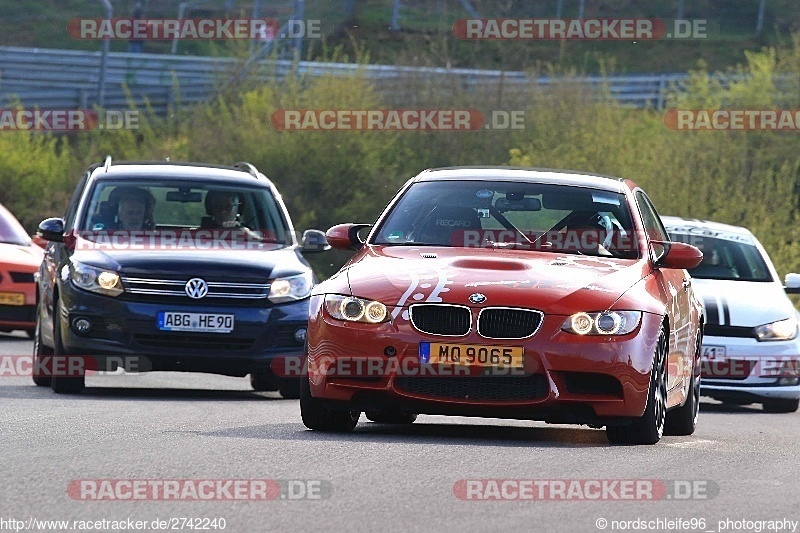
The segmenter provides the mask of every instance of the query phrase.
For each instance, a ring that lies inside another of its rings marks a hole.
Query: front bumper
[[[321,308],[321,297],[313,297],[311,306],[308,361],[310,389],[313,397],[325,400],[333,407],[366,410],[392,406],[409,412],[539,420],[561,423],[607,423],[641,416],[645,409],[654,352],[661,326],[661,317],[645,313],[640,327],[629,335],[618,337],[582,337],[561,331],[564,316],[546,315],[538,332],[532,338],[516,340],[487,339],[473,332],[458,338],[427,335],[416,330],[400,314],[393,321],[376,325],[339,321],[328,316]],[[486,346],[524,346],[524,369],[495,371],[490,375],[465,375],[464,368],[451,365],[422,365],[419,361],[420,341],[449,342]]]
[[[120,361],[119,356],[123,356],[127,370],[134,364],[139,371],[161,370],[172,371],[203,372],[240,376],[268,368],[272,360],[284,357],[299,358],[303,352],[303,338],[297,339],[295,333],[307,327],[308,300],[260,307],[242,307],[204,304],[131,302],[94,294],[66,285],[62,288],[59,316],[53,318],[61,320],[62,343],[69,354],[91,356],[102,366],[104,360]],[[234,314],[234,329],[229,333],[201,333],[160,331],[157,325],[157,314],[164,311]],[[88,318],[93,325],[89,332],[80,335],[72,326],[72,321],[78,317]]]
[[[800,399],[800,343],[798,339],[787,341],[762,342],[748,338],[706,336],[703,340],[704,347],[713,346],[725,347],[724,359],[710,359],[704,358],[701,362],[701,395],[711,397],[719,400],[750,401],[756,402],[762,399]]]

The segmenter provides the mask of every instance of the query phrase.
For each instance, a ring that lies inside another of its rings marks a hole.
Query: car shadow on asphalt
[[[199,401],[240,401],[244,400],[259,401],[287,401],[280,397],[277,392],[269,393],[241,390],[211,389],[157,388],[111,387],[88,387],[79,394],[56,394],[46,387],[37,387],[33,385],[0,385],[0,399],[57,400],[82,401],[94,401],[98,400],[107,401],[151,400],[160,401],[170,400],[181,401],[188,400]]]
[[[764,414],[764,411],[760,408],[760,404],[737,405],[733,404],[713,403],[709,403],[701,400],[700,407],[701,412],[732,414]]]

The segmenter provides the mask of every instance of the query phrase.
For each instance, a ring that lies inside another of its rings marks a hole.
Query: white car
[[[661,218],[672,240],[691,244],[701,249],[704,255],[703,262],[689,271],[694,289],[704,303],[706,320],[702,345],[701,394],[731,404],[762,403],[765,412],[784,413],[797,411],[800,404],[800,339],[797,332],[800,315],[786,294],[800,293],[800,274],[787,274],[784,288],[767,253],[752,233],[745,228],[706,221],[666,216]]]

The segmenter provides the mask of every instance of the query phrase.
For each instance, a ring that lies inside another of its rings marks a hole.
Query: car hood
[[[692,283],[696,293],[703,303],[705,309],[706,323],[747,327],[753,327],[795,316],[796,310],[779,283],[771,282],[756,282],[701,279],[693,278]]]
[[[281,248],[283,249],[263,250],[213,251],[203,250],[82,250],[75,252],[72,259],[89,265],[114,270],[124,276],[154,278],[162,276],[169,278],[178,278],[200,277],[206,279],[249,282],[262,282],[268,279],[296,274],[309,270],[306,262],[300,257],[295,248]]]
[[[487,297],[483,305],[534,308],[557,314],[570,314],[578,310],[600,310],[608,308],[628,289],[644,276],[644,262],[639,261],[542,252],[453,248],[372,247],[346,269],[352,295],[377,300],[394,307],[426,302],[443,302],[470,305],[469,296],[479,292]]]
[[[43,259],[43,250],[37,246],[32,245],[30,246],[0,243],[0,263],[6,265],[22,272],[31,273],[37,271]]]

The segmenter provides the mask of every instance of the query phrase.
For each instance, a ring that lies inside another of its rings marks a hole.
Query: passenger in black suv
[[[272,370],[282,357],[298,358],[302,355],[309,311],[309,295],[316,280],[302,253],[323,251],[329,247],[321,231],[307,229],[299,245],[287,211],[274,185],[251,165],[242,163],[230,167],[171,163],[112,163],[109,156],[104,165],[93,165],[80,179],[64,218],[52,218],[41,222],[38,233],[50,242],[39,276],[37,322],[34,348],[37,364],[53,355],[79,361],[66,372],[52,371],[51,379],[34,378],[38,385],[49,383],[56,392],[78,392],[85,386],[85,369],[110,370],[123,365],[126,370],[157,370],[202,372],[249,377],[255,390],[279,390],[285,398],[299,395],[299,379]],[[228,211],[234,210],[236,228],[205,229],[206,207],[221,190],[229,196]]]

